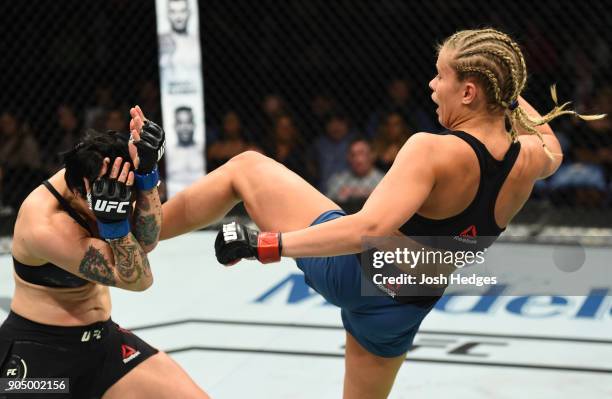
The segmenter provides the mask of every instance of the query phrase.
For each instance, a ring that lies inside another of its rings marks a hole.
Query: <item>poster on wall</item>
[[[159,43],[159,57],[160,85],[163,125],[167,135],[166,160],[166,182],[168,199],[205,174],[205,136],[204,97],[200,46],[198,8],[197,0],[156,0],[157,28]]]

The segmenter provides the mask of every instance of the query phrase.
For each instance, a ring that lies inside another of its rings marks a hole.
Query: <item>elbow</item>
[[[552,175],[558,170],[562,163],[563,159],[563,154],[560,145],[557,149],[556,147],[555,150],[550,152],[549,157],[549,162],[543,173],[539,176],[541,179],[550,177]]]
[[[380,228],[377,223],[373,222],[374,223],[369,223],[364,225],[362,229],[362,236],[367,237],[377,237],[381,235],[380,232]]]
[[[394,225],[394,220],[390,220],[390,218],[376,214],[374,215],[369,215],[362,210],[355,215],[360,215],[360,220],[359,224],[361,227],[362,236],[377,237],[383,237],[396,236],[399,226]]]
[[[135,281],[127,281],[122,277],[120,275],[116,275],[117,284],[112,284],[119,288],[128,291],[136,292],[140,292],[144,291],[148,289],[153,285],[154,279],[153,275],[150,270],[144,269],[139,272],[140,276],[139,278],[135,279]]]
[[[140,286],[138,291],[140,292],[144,291],[148,289],[152,286],[154,281],[153,276],[151,276],[143,281],[143,284]]]
[[[130,291],[136,292],[140,292],[144,291],[148,289],[153,285],[153,280],[154,282],[153,276],[143,279],[136,284],[133,284],[125,288]]]
[[[539,177],[539,179],[544,179],[549,177],[553,175],[558,170],[561,165],[563,158],[562,154],[554,154],[554,159],[552,159],[550,163],[543,173]]]
[[[361,232],[360,236],[365,237],[379,237],[384,236],[390,234],[384,227],[380,220],[374,218],[370,218],[364,215],[360,215],[361,221],[360,219]]]
[[[148,254],[149,253],[153,251],[156,247],[158,243],[158,241],[155,241],[154,243],[147,245],[141,245],[144,252]]]

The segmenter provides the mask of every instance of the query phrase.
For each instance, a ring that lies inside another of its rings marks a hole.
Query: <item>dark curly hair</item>
[[[128,147],[129,133],[121,133],[113,131],[101,132],[92,129],[88,129],[84,134],[81,140],[73,149],[61,154],[65,169],[65,180],[68,187],[71,191],[77,191],[84,199],[87,195],[83,178],[87,178],[91,182],[95,180],[98,176],[103,163],[104,158],[109,157],[112,163],[116,157],[121,157],[129,162],[130,158]],[[133,164],[131,168],[133,171]]]

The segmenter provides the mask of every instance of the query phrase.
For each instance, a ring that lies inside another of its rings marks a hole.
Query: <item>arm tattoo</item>
[[[139,195],[139,197],[137,201],[137,209],[144,212],[149,212],[151,208],[149,199],[148,199],[146,194],[142,194],[144,195]]]
[[[160,228],[159,224],[157,222],[155,215],[151,214],[149,215],[140,215],[136,216],[135,224],[134,229],[134,234],[139,242],[147,246],[154,244],[157,242],[159,236]]]
[[[135,215],[133,230],[134,235],[138,241],[143,246],[148,246],[155,245],[158,241],[161,228],[161,205],[158,194],[156,189],[145,193],[140,193],[136,204]]]
[[[116,285],[116,283],[112,269],[104,256],[100,251],[92,246],[89,246],[79,266],[79,272],[89,279],[105,285],[112,286]]]
[[[134,283],[141,279],[143,274],[150,275],[149,263],[145,253],[132,235],[128,234],[127,236],[119,239],[108,241],[114,254],[117,272],[120,279],[125,282],[130,283]]]

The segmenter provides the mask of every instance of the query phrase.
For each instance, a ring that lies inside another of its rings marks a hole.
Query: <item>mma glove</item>
[[[88,195],[88,202],[90,207],[93,211],[96,218],[100,235],[103,239],[110,240],[125,237],[130,231],[130,226],[128,218],[130,214],[131,206],[130,208],[131,189],[123,183],[105,176],[95,180]]]
[[[215,251],[218,262],[229,267],[244,258],[249,259],[256,259],[265,264],[280,261],[282,246],[281,232],[259,232],[236,222],[233,222],[223,225],[222,229],[218,234],[215,241]]]
[[[165,150],[165,133],[162,127],[151,121],[147,120],[144,124],[140,136],[140,141],[134,143],[138,151],[139,165],[135,173],[135,186],[140,190],[147,191],[157,186],[159,179],[157,164],[163,155]]]

